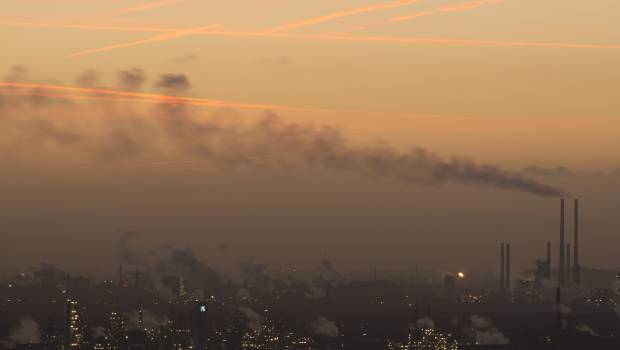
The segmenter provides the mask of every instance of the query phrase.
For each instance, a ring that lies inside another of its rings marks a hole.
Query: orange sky
[[[316,210],[324,220],[305,219],[317,230],[329,235],[324,225],[335,212],[356,219],[355,207],[382,222],[403,221],[391,234],[408,235],[410,204],[421,210],[421,221],[439,216],[442,223],[429,222],[429,232],[457,232],[446,217],[463,209],[451,202],[451,192],[439,195],[431,189],[414,190],[415,204],[399,185],[341,178],[310,171],[286,175],[236,168],[228,173],[212,173],[195,165],[196,159],[158,140],[152,142],[157,151],[131,160],[132,141],[125,128],[134,115],[154,118],[164,111],[234,123],[258,120],[262,114],[276,113],[294,131],[301,125],[326,125],[341,131],[344,139],[359,147],[384,141],[402,151],[418,145],[449,160],[453,155],[516,171],[532,165],[547,168],[565,166],[575,171],[576,178],[543,177],[542,181],[573,188],[598,210],[589,218],[599,237],[609,238],[614,229],[602,215],[611,211],[617,180],[609,174],[620,166],[620,30],[620,3],[616,0],[419,0],[317,0],[300,2],[275,0],[129,0],[101,1],[55,0],[5,0],[0,2],[0,112],[0,122],[10,126],[0,130],[1,162],[16,165],[7,189],[25,189],[11,192],[19,206],[0,202],[0,208],[14,211],[17,219],[34,204],[66,196],[60,189],[76,192],[66,205],[42,214],[42,222],[79,212],[99,223],[106,221],[98,213],[112,211],[133,225],[148,217],[153,230],[159,230],[168,210],[179,207],[177,214],[200,222],[199,205],[206,205],[213,221],[225,220],[240,201],[248,217],[257,211],[269,217],[292,198],[310,196],[309,203],[295,203],[289,217]],[[511,201],[527,205],[530,197],[481,191],[479,218],[496,209],[504,220],[512,217]],[[547,216],[524,209],[519,228],[542,234],[555,225],[546,221]],[[125,154],[110,145],[102,159],[88,154],[99,146],[82,140],[78,130],[98,140],[116,142],[127,147]],[[460,216],[460,224],[480,231],[479,242],[489,238],[500,223],[471,222]],[[137,195],[123,209],[139,208],[135,217],[127,218],[113,204],[126,193]],[[133,89],[119,80],[119,71],[143,72]],[[161,203],[151,197],[158,185],[166,188],[174,203]],[[275,191],[274,201],[264,205],[256,198],[269,197],[267,186],[282,182],[286,188]],[[337,221],[345,228],[367,230],[367,238],[372,236],[372,225]],[[156,122],[142,131],[167,135]],[[64,116],[68,121],[69,131],[53,129]],[[551,210],[556,206],[539,199],[536,209]],[[42,130],[50,132],[54,142],[39,141]],[[66,231],[88,228],[92,221],[87,220]],[[460,188],[453,190],[464,197],[477,191]],[[49,171],[51,180],[43,183],[36,175]],[[218,197],[218,206],[195,193]],[[186,183],[205,187],[195,192],[183,187]],[[498,209],[489,204],[493,199],[506,204]],[[91,212],[81,207],[84,202],[95,203]],[[349,202],[335,194],[340,190],[353,200]],[[32,232],[15,223],[16,232]],[[255,193],[253,201],[243,202],[248,193]],[[423,201],[438,211],[425,211]],[[359,246],[358,257],[370,252]],[[209,122],[198,128],[208,132]],[[319,193],[333,200],[324,202]]]
[[[462,1],[454,0],[420,1],[414,0],[314,1],[300,6],[274,1],[251,2],[217,1],[207,4],[200,1],[51,1],[25,0],[0,3],[3,49],[0,65],[6,71],[16,64],[28,67],[30,81],[52,81],[74,85],[74,81],[85,69],[98,71],[100,87],[115,87],[116,71],[137,67],[143,69],[152,81],[162,73],[183,73],[192,83],[191,97],[234,102],[240,106],[291,107],[308,113],[291,113],[288,117],[342,126],[361,140],[382,139],[404,146],[411,139],[424,139],[440,152],[476,154],[489,161],[508,160],[516,166],[534,161],[545,162],[540,155],[553,158],[548,163],[560,163],[580,167],[614,168],[617,155],[610,150],[618,145],[609,129],[620,110],[614,87],[619,80],[620,33],[614,29],[619,5],[612,0],[597,0],[586,8],[577,1]],[[527,153],[505,158],[522,148],[508,140],[529,139]],[[586,131],[572,126],[589,122]],[[557,123],[540,134],[540,125],[547,125]],[[418,116],[439,116],[439,122]],[[610,151],[592,156],[599,148]],[[490,132],[489,120],[497,120]]]

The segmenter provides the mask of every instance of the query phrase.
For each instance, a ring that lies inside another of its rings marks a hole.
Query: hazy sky
[[[232,256],[248,256],[278,264],[308,264],[326,254],[341,265],[358,268],[377,266],[410,268],[415,263],[443,268],[482,268],[495,265],[497,242],[512,240],[519,267],[529,267],[544,254],[544,242],[555,237],[558,225],[557,200],[465,180],[427,181],[424,174],[409,180],[410,159],[395,165],[372,163],[359,168],[357,155],[379,152],[393,162],[412,146],[422,147],[445,160],[455,156],[507,169],[509,178],[534,164],[526,176],[577,195],[583,200],[584,264],[616,268],[613,246],[620,244],[617,214],[620,177],[613,172],[620,167],[620,30],[620,3],[615,0],[463,0],[380,1],[364,0],[151,0],[140,1],[52,0],[7,0],[0,2],[0,153],[3,168],[0,227],[7,265],[50,259],[69,266],[75,258],[91,268],[103,269],[97,261],[112,262],[119,229],[139,230],[150,244],[193,246],[202,257],[215,264],[233,261]],[[337,148],[337,156],[327,159],[321,129],[309,126],[326,125],[338,130],[327,146]],[[283,125],[265,132],[255,121],[268,111],[277,115]],[[162,106],[162,95],[185,98]],[[321,144],[311,149],[290,137]],[[97,90],[66,90],[66,86]],[[385,156],[385,143],[394,146]],[[230,246],[225,254],[217,247]]]

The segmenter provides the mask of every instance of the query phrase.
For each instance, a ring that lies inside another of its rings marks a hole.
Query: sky
[[[575,1],[571,0],[419,0],[313,0],[155,0],[149,1],[8,0],[0,2],[0,161],[3,167],[0,232],[5,237],[3,265],[17,267],[44,261],[103,274],[114,262],[120,230],[139,231],[144,244],[192,246],[210,264],[226,266],[248,257],[278,265],[310,265],[326,255],[345,269],[410,268],[416,264],[441,269],[494,269],[499,241],[512,241],[517,266],[526,270],[544,255],[545,241],[556,240],[559,195],[573,195],[582,199],[583,264],[609,268],[617,268],[612,247],[619,243],[617,210],[620,179],[620,102],[617,96],[620,73],[619,2],[612,0]]]

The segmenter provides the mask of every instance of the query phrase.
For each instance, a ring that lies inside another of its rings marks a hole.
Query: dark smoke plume
[[[467,158],[443,158],[420,147],[413,147],[407,151],[398,150],[384,143],[379,143],[362,146],[351,144],[340,130],[332,127],[286,122],[269,112],[255,123],[235,122],[236,118],[226,119],[221,117],[199,118],[182,105],[163,105],[144,115],[115,105],[86,109],[92,114],[85,125],[84,111],[79,112],[79,107],[68,105],[60,112],[46,105],[6,103],[0,106],[0,127],[19,137],[19,142],[29,141],[28,147],[45,146],[52,143],[72,151],[87,152],[87,156],[95,155],[105,160],[140,161],[146,159],[159,159],[171,155],[193,159],[217,166],[249,167],[256,166],[289,167],[310,167],[354,173],[375,178],[383,178],[410,185],[439,186],[451,183],[467,185],[485,186],[518,191],[549,197],[558,197],[566,195],[563,191],[518,173],[509,171],[494,165],[479,164]],[[183,90],[191,85],[184,75],[164,74],[157,85],[166,89]],[[4,113],[5,108],[16,113]]]
[[[527,174],[547,176],[568,176],[574,173],[568,168],[564,166],[560,166],[553,168],[546,168],[538,166],[532,165],[522,170],[523,173]]]
[[[146,77],[144,71],[140,69],[135,68],[128,70],[118,72],[118,80],[121,86],[127,89],[136,91],[141,89],[146,80]]]
[[[99,74],[97,71],[93,70],[87,70],[82,73],[76,80],[76,82],[79,86],[84,87],[94,87],[98,84],[99,80]]]
[[[164,90],[172,91],[177,92],[183,92],[190,89],[191,85],[189,81],[185,75],[181,74],[164,74],[160,76],[160,79],[156,83],[156,87],[160,88]]]

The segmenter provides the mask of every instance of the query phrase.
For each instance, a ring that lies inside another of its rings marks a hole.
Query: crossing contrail
[[[406,15],[394,17],[391,18],[386,22],[391,23],[395,23],[407,21],[422,17],[433,15],[438,13],[449,12],[459,12],[466,11],[478,8],[487,4],[501,3],[504,0],[478,0],[476,1],[472,1],[451,5],[447,5],[438,7],[438,8],[426,11],[418,12]]]
[[[286,23],[282,25],[266,29],[263,31],[272,33],[275,32],[282,32],[309,26],[330,21],[341,18],[377,11],[398,8],[414,4],[421,0],[399,0],[389,2],[377,3],[361,7],[336,12],[321,16]]]
[[[573,43],[555,42],[521,41],[470,39],[459,39],[436,37],[413,37],[337,34],[313,34],[270,32],[255,30],[236,30],[213,29],[195,32],[194,35],[248,39],[253,38],[294,39],[313,41],[331,41],[354,42],[386,43],[410,45],[476,47],[539,48],[562,49],[620,49],[620,45],[614,44]],[[95,25],[83,24],[18,22],[12,21],[0,21],[0,25],[49,28],[128,32],[164,33],[184,30],[180,28],[152,27]]]
[[[154,9],[179,3],[182,0],[164,0],[162,1],[154,1],[127,7],[123,8],[113,11],[99,14],[93,17],[110,17],[142,12]]]
[[[133,41],[110,45],[93,49],[84,50],[71,55],[70,57],[82,56],[102,52],[118,49],[142,45],[152,43],[174,40],[183,37],[200,32],[216,28],[220,24],[213,24],[215,25],[206,26],[175,31],[154,36],[149,38]]]

